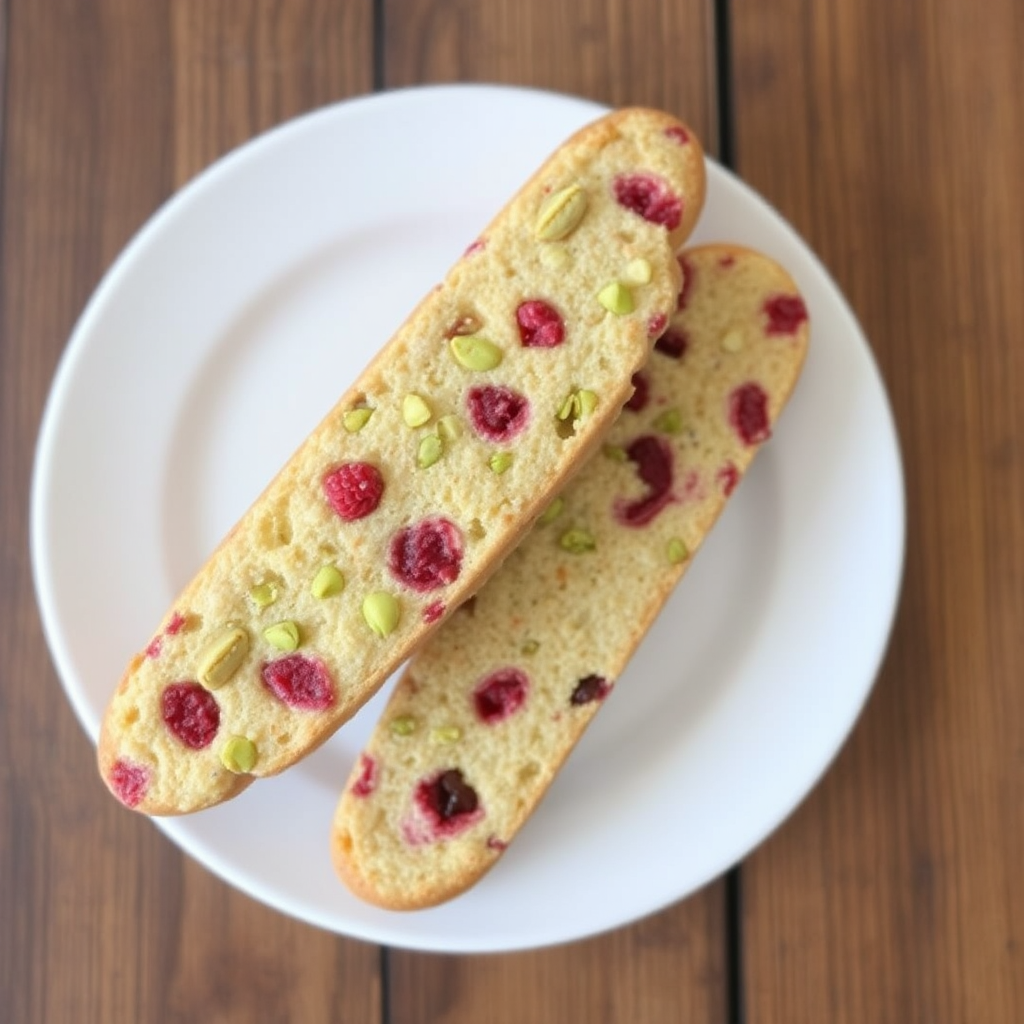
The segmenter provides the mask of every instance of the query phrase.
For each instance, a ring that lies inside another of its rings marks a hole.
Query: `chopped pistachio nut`
[[[635,258],[629,262],[626,268],[626,276],[629,281],[639,284],[646,284],[650,282],[652,278],[652,269],[650,264],[645,258]]]
[[[410,429],[425,425],[431,419],[432,413],[428,403],[419,395],[412,393],[405,396],[403,400],[402,411],[403,420]]]
[[[664,433],[671,434],[678,434],[682,428],[682,415],[679,409],[673,408],[660,413],[654,420],[653,424],[656,429]]]
[[[256,745],[245,736],[231,735],[220,750],[220,761],[225,768],[235,774],[246,774],[251,772],[256,763],[258,755]]]
[[[449,744],[457,742],[461,737],[462,733],[460,727],[453,725],[446,725],[434,728],[431,732],[430,737],[433,742],[441,744]]]
[[[540,645],[539,641],[533,639],[529,639],[524,642],[521,648],[521,653],[527,656],[531,656],[539,650]]]
[[[725,351],[734,354],[742,350],[744,343],[742,332],[738,329],[734,328],[726,333],[721,341],[721,348]]]
[[[273,604],[278,599],[278,594],[276,584],[272,582],[265,582],[251,587],[249,594],[250,598],[255,605],[260,608],[265,608]]]
[[[581,420],[591,415],[596,409],[598,402],[598,398],[595,392],[583,389],[577,392],[578,416]]]
[[[502,362],[502,352],[500,348],[489,340],[478,335],[454,336],[450,342],[451,352],[458,363],[467,369],[475,371],[485,371],[493,369]]]
[[[318,599],[324,599],[339,595],[345,588],[345,579],[342,573],[334,565],[326,564],[321,567],[315,575],[311,585],[311,594]]]
[[[579,413],[579,401],[578,392],[574,392],[569,394],[562,402],[557,412],[557,418],[561,421],[565,421],[571,418],[575,419]]]
[[[555,242],[544,246],[540,248],[540,261],[543,266],[551,270],[561,270],[566,268],[572,260],[567,248],[563,244]]]
[[[549,195],[542,204],[535,225],[535,234],[543,241],[557,241],[565,238],[578,226],[586,211],[588,203],[587,193],[579,184],[574,183]]]
[[[198,660],[198,681],[208,690],[220,689],[237,671],[249,650],[249,635],[241,626],[229,626],[214,636],[201,651]]]
[[[556,497],[554,500],[541,515],[538,520],[539,525],[546,525],[551,523],[560,515],[564,508],[565,502],[562,497]]]
[[[513,460],[512,454],[508,452],[500,452],[494,454],[489,458],[488,463],[489,467],[495,474],[500,475],[507,471],[511,467]]]
[[[407,736],[412,734],[417,728],[417,723],[415,718],[410,715],[400,715],[391,720],[390,727],[391,731],[394,735],[401,736]]]
[[[602,288],[598,295],[598,299],[601,305],[610,312],[616,315],[625,315],[633,312],[635,308],[634,300],[629,287],[618,281],[614,281]]]
[[[383,638],[389,636],[397,627],[400,617],[400,607],[397,599],[388,592],[374,592],[367,595],[362,602],[362,614],[367,624],[376,635]]]
[[[582,554],[596,550],[596,542],[592,534],[582,528],[574,528],[567,531],[560,537],[559,542],[561,549],[573,554]]]
[[[623,463],[627,461],[628,457],[627,452],[621,447],[609,444],[605,444],[602,448],[602,454],[607,458],[613,461]]]
[[[371,408],[360,407],[347,411],[343,417],[343,425],[346,431],[350,433],[357,433],[364,427],[371,417],[374,410]]]
[[[285,620],[267,627],[263,633],[264,639],[273,646],[282,651],[289,652],[294,651],[298,648],[300,639],[299,629],[296,623],[290,620]]]
[[[462,434],[463,430],[462,423],[459,417],[453,414],[448,414],[439,419],[437,425],[437,431],[440,438],[446,441],[453,441],[458,439]]]
[[[419,444],[417,452],[417,465],[421,468],[425,469],[435,464],[442,456],[444,447],[441,438],[435,434],[431,434],[422,438]]]
[[[681,538],[674,537],[669,540],[667,548],[668,559],[671,564],[679,564],[686,560],[689,555],[689,551],[685,543]]]

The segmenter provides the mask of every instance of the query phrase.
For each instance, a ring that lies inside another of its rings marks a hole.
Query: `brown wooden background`
[[[0,935],[0,1022],[159,1022],[563,1022],[850,1022],[1015,1022],[1024,1020],[1024,201],[1024,7],[1019,0],[579,0],[0,0]],[[312,107],[375,89],[439,80],[506,81],[572,92],[612,104],[645,103],[674,110],[795,224],[834,272],[869,335],[890,389],[906,459],[909,523],[905,589],[889,656],[863,719],[827,777],[792,819],[726,879],[639,925],[564,948],[508,956],[448,957],[385,950],[315,931],[249,901],[186,860],[146,822],[118,809],[94,775],[92,751],[63,698],[37,622],[27,547],[27,498],[35,436],[51,376],[74,321],[108,263],[159,203],[217,156],[261,130]]]

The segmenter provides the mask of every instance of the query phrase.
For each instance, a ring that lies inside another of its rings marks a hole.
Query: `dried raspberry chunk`
[[[634,388],[634,392],[628,401],[625,403],[624,408],[634,412],[640,412],[648,405],[650,387],[648,379],[642,371],[638,371],[631,377],[631,382]]]
[[[616,517],[624,525],[632,527],[643,527],[650,523],[672,500],[672,492],[674,459],[671,445],[662,438],[647,434],[633,441],[626,450],[627,458],[636,464],[638,475],[648,488],[648,493],[636,500],[628,501],[621,499],[616,502],[614,509]]]
[[[686,130],[680,126],[671,126],[666,128],[664,134],[681,145],[688,143],[690,137]]]
[[[565,332],[564,320],[555,308],[541,300],[528,300],[521,303],[517,309],[516,315],[522,346],[529,347],[552,348],[563,343]]]
[[[739,472],[736,466],[731,462],[727,462],[718,472],[716,478],[722,485],[722,494],[727,497],[731,495],[739,480]]]
[[[768,396],[758,383],[750,382],[735,389],[729,397],[729,421],[746,445],[753,445],[767,440],[771,435],[768,414]]]
[[[799,296],[791,295],[778,295],[767,300],[764,306],[764,310],[768,317],[767,333],[771,335],[786,334],[792,334],[809,318],[804,301]]]
[[[529,680],[525,673],[514,667],[508,667],[499,670],[481,680],[473,691],[473,701],[477,715],[486,725],[493,725],[507,718],[520,709],[525,702],[529,685]]]
[[[430,624],[435,622],[442,617],[446,609],[445,603],[441,601],[436,601],[424,608],[422,615],[424,623]]]
[[[323,479],[324,492],[331,506],[341,519],[348,521],[358,520],[372,513],[378,506],[384,491],[384,482],[379,470],[371,464],[363,462],[353,462],[342,465],[327,473]]]
[[[671,327],[655,343],[655,350],[671,358],[678,360],[682,358],[689,345],[689,339],[685,331],[678,328]]]
[[[266,688],[285,704],[299,710],[322,711],[334,704],[334,685],[330,673],[324,664],[318,660],[299,654],[291,654],[285,657],[264,664],[261,668],[261,677]]]
[[[682,274],[682,281],[680,290],[677,301],[677,311],[681,311],[685,309],[691,296],[696,276],[696,267],[687,256],[679,256],[678,261]]]
[[[467,395],[467,407],[473,427],[482,438],[494,442],[507,442],[523,430],[529,421],[530,413],[529,400],[523,395],[505,386],[487,385],[471,388]]]
[[[203,749],[211,743],[219,728],[220,710],[215,697],[196,682],[178,682],[168,686],[162,693],[162,717],[169,730],[185,745],[192,749]]]
[[[649,172],[617,176],[612,187],[616,198],[621,205],[650,222],[664,226],[670,230],[675,230],[682,221],[682,200],[672,192],[663,180]]]
[[[360,760],[360,773],[351,789],[352,795],[365,798],[372,794],[377,786],[379,778],[379,771],[377,762],[366,754],[362,754]]]
[[[389,552],[389,570],[398,581],[418,592],[427,592],[452,583],[459,576],[463,554],[462,534],[456,525],[444,517],[433,517],[404,528],[393,537]]]
[[[145,796],[151,780],[151,770],[145,766],[124,758],[118,758],[113,765],[109,777],[109,783],[114,793],[123,804],[130,808],[135,808],[141,803]]]

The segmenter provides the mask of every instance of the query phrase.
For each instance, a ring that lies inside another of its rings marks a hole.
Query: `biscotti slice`
[[[355,767],[339,802],[332,831],[332,855],[340,876],[359,897],[394,910],[434,905],[465,890],[494,864],[546,791],[690,562],[788,399],[804,360],[808,337],[807,310],[788,274],[768,258],[733,246],[707,246],[684,253],[679,309],[646,366],[634,379],[635,390],[604,446],[540,518],[538,525],[495,576],[413,657]]]
[[[127,805],[150,814],[190,813],[240,792],[254,777],[279,773],[319,745],[362,705],[440,621],[479,587],[611,425],[674,302],[680,276],[673,252],[699,216],[704,194],[704,160],[699,143],[680,122],[660,112],[632,109],[611,114],[581,131],[560,148],[472,245],[294,455],[176,601],[144,651],[133,659],[105,714],[99,748],[99,770],[112,791]]]

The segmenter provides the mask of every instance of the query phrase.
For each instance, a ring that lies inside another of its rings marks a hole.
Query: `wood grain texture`
[[[650,14],[627,0],[557,4],[541,0],[478,3],[467,0],[387,0],[383,7],[384,80],[387,87],[453,80],[503,82],[573,93],[613,105],[646,104],[671,110],[694,127],[711,152],[718,146],[712,8],[705,0],[646,5]],[[553,949],[501,957],[448,957],[390,952],[390,1024],[528,1021],[543,1024],[571,1019],[616,1022],[723,1022],[726,1011],[724,887],[720,882],[646,922],[592,940]]]
[[[1024,412],[1024,332],[1021,168],[1024,164],[1024,77],[1019,59],[1024,33],[1019,2],[995,0],[982,11],[963,0],[821,4],[790,0],[772,6],[738,0],[732,12],[738,169],[794,222],[831,267],[861,318],[888,384],[905,453],[908,505],[908,545],[904,594],[889,655],[864,719],[824,783],[789,823],[744,865],[744,958],[748,1023],[898,1021],[905,1024],[1024,1020],[1024,890],[1018,877],[1024,858],[1024,639]]]
[[[572,4],[531,0],[383,0],[384,80],[388,87],[450,81],[498,82],[570,93],[615,106],[646,105],[669,110],[696,130],[709,152],[717,152],[717,95],[715,87],[713,8],[709,0],[675,0],[671,3],[635,3],[628,0],[582,0]]]
[[[371,83],[370,4],[174,1],[95,0],[10,0],[4,114],[0,322],[0,666],[0,1020],[14,1024],[289,1021],[377,1022],[381,1004],[378,950],[291,922],[225,886],[180,855],[149,823],[116,807],[96,775],[93,750],[69,710],[49,660],[36,613],[27,547],[27,499],[34,442],[53,370],[75,320],[104,269],[135,230],[180,182],[207,161],[264,126],[352,91],[366,91]]]

